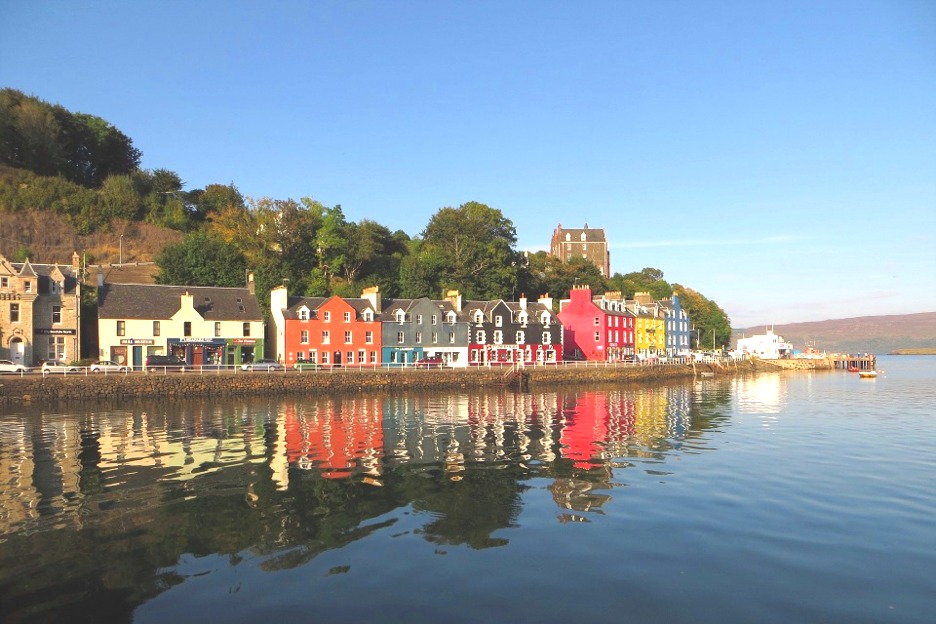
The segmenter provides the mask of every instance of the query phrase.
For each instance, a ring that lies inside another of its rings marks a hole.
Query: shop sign
[[[121,339],[120,342],[121,345],[152,345],[156,342],[152,339]]]
[[[230,344],[243,345],[255,345],[258,341],[255,339],[240,338],[230,339]]]
[[[178,342],[180,344],[211,345],[224,345],[224,339],[200,338],[181,338],[176,341],[170,340],[170,343],[174,342]]]
[[[34,329],[34,334],[41,335],[76,335],[76,329]]]

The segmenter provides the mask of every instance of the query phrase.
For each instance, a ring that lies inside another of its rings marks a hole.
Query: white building
[[[209,364],[236,365],[263,359],[265,322],[254,292],[252,274],[246,288],[203,287],[142,284],[103,284],[99,290],[98,335],[99,357],[141,368],[147,355],[175,355],[193,366]]]
[[[774,333],[772,329],[768,329],[765,334],[755,335],[745,338],[739,339],[737,345],[737,351],[746,356],[753,356],[762,359],[779,359],[792,357],[793,352],[793,348],[792,344],[784,341],[782,337]]]

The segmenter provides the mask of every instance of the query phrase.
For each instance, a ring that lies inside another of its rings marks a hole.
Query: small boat
[[[874,378],[878,375],[877,371],[873,370],[867,370],[865,371],[859,371],[858,373],[859,377],[864,378]]]
[[[847,369],[848,372],[859,372],[859,368],[858,367],[853,365],[849,365]]]

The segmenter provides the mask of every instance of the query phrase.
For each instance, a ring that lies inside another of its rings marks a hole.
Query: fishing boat
[[[878,375],[877,371],[873,370],[862,370],[858,372],[859,377],[864,378],[874,378]]]

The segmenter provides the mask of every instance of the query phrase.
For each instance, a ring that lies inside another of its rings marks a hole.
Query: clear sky
[[[516,225],[519,249],[546,249],[556,224],[605,228],[611,244],[611,271],[624,273],[654,266],[670,281],[695,289],[724,308],[735,327],[881,314],[936,311],[936,0],[640,1],[235,1],[64,1],[0,0],[0,84],[107,120],[133,139],[147,169],[168,168],[180,174],[189,189],[232,181],[247,197],[313,198],[329,206],[340,204],[349,220],[368,218],[417,236],[439,208],[476,200],[501,210]]]

